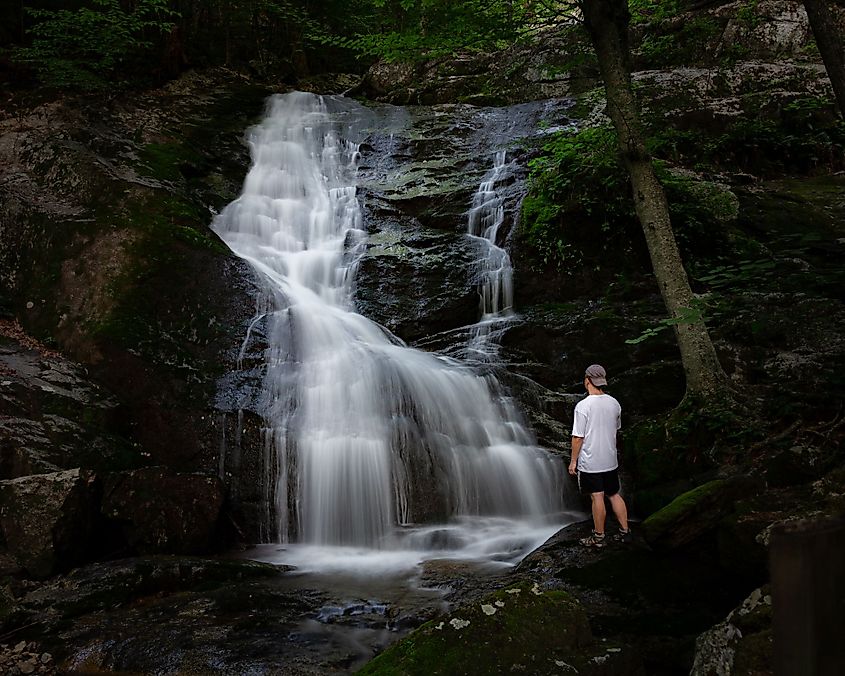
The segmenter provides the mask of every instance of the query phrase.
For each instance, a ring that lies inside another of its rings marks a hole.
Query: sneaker
[[[580,539],[581,544],[587,547],[602,548],[606,546],[605,537],[605,533],[598,533],[593,531],[591,535],[588,537]]]
[[[626,530],[619,528],[618,533],[613,536],[614,541],[625,543],[630,543],[633,538],[630,527]]]

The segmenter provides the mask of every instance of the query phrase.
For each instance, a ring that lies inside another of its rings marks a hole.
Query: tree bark
[[[804,0],[803,4],[806,10],[814,37],[833,88],[840,113],[845,118],[845,42],[836,22],[836,18],[830,7],[830,0]]]
[[[708,397],[724,389],[727,379],[719,363],[712,343],[703,320],[693,321],[688,319],[695,302],[671,226],[667,200],[645,147],[645,142],[631,83],[627,31],[630,18],[626,0],[583,0],[582,5],[585,23],[593,43],[607,95],[607,110],[616,130],[624,162],[630,174],[636,211],[644,232],[655,276],[670,317],[679,322],[673,326],[679,347],[686,377],[687,395]]]

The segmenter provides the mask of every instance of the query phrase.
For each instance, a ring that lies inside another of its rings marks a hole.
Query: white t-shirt
[[[607,394],[589,395],[575,406],[572,436],[583,437],[583,442],[578,458],[577,469],[582,472],[593,473],[609,471],[618,468],[616,440],[616,433],[621,427],[621,406],[615,398]]]

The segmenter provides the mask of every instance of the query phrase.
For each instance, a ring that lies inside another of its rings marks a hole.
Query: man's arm
[[[569,474],[575,476],[577,471],[577,461],[583,442],[583,437],[572,436],[571,445],[571,461],[569,467]]]

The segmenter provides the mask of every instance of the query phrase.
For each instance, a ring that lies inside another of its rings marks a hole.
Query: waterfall
[[[498,231],[505,218],[504,203],[495,186],[501,179],[506,167],[506,150],[499,150],[496,154],[493,168],[484,178],[474,196],[468,219],[468,235],[477,242],[479,254],[475,264],[480,300],[480,320],[472,327],[468,346],[471,353],[482,359],[488,359],[494,355],[497,347],[494,330],[513,316],[513,272],[510,258],[507,252],[497,244]]]
[[[267,540],[325,546],[354,546],[380,550],[430,546],[418,538],[438,537],[418,525],[459,523],[476,518],[512,523],[519,520],[541,523],[562,510],[562,463],[538,447],[512,401],[493,376],[453,359],[409,348],[380,325],[353,311],[354,279],[367,240],[355,182],[364,107],[342,98],[293,93],[272,97],[265,119],[249,132],[252,161],[241,195],[224,209],[211,226],[226,244],[257,271],[265,293],[258,306],[268,322],[268,344],[260,407],[265,423],[264,464]],[[504,273],[491,284],[489,313],[508,311],[510,283]],[[484,234],[497,226],[478,216]]]

